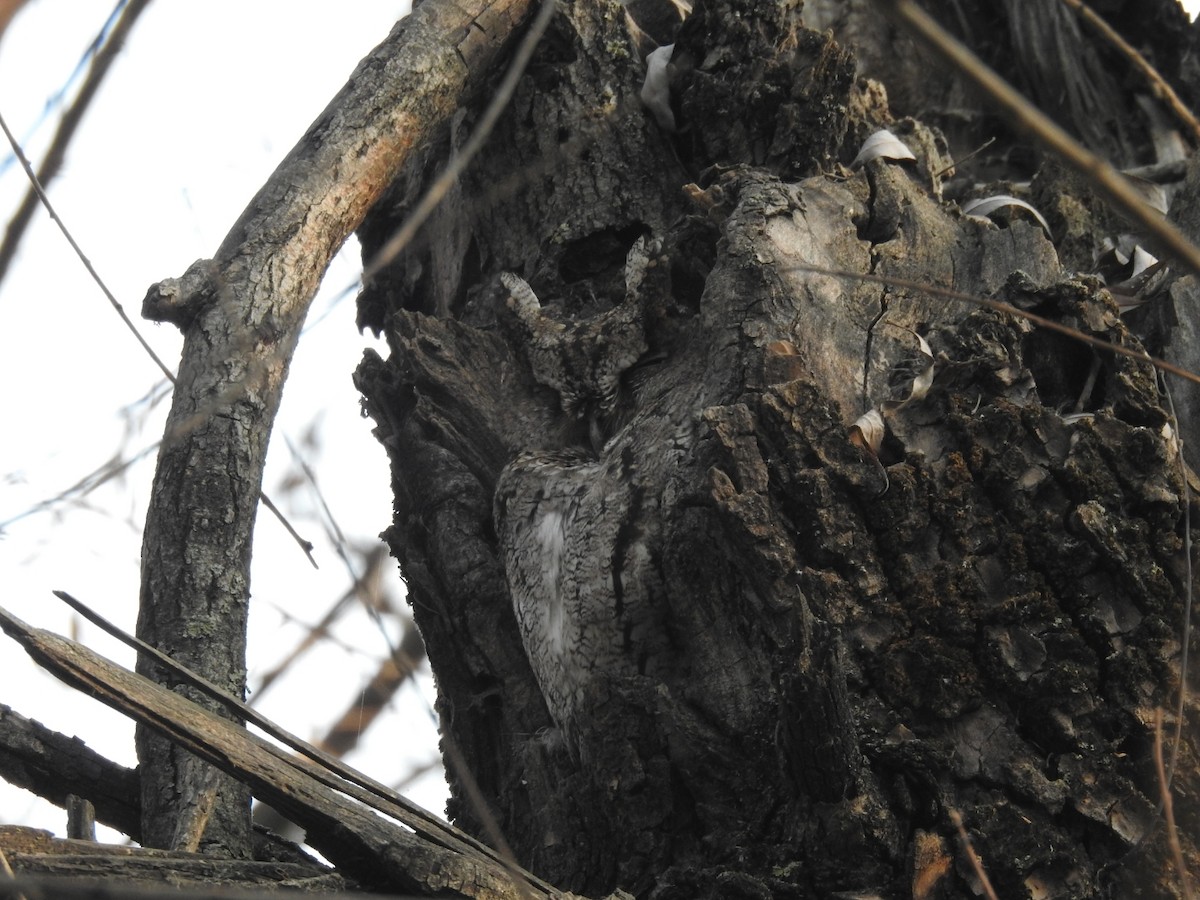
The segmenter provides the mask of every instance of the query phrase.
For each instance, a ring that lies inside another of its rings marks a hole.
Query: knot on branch
[[[200,259],[191,264],[180,278],[169,278],[152,285],[145,296],[142,306],[142,316],[148,320],[173,323],[182,331],[187,329],[201,311],[215,299],[217,292],[217,265],[212,259]]]

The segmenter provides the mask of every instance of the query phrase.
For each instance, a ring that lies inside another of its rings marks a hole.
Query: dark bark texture
[[[796,7],[739,0],[698,5],[677,36],[671,85],[679,132],[664,133],[638,100],[644,72],[617,4],[565,4],[492,140],[412,248],[362,293],[359,322],[388,335],[390,359],[368,353],[355,377],[392,461],[395,519],[385,536],[399,559],[436,676],[457,822],[483,836],[492,816],[522,863],[561,887],[597,896],[620,887],[640,897],[960,897],[979,889],[952,822],[957,810],[1000,897],[1176,896],[1157,805],[1152,716],[1178,696],[1183,599],[1184,484],[1176,431],[1150,364],[1093,350],[1022,320],[891,285],[813,273],[805,265],[908,280],[1005,300],[1121,346],[1141,348],[1099,280],[1066,267],[1040,226],[982,223],[941,200],[945,139],[916,120],[893,120],[880,86],[857,76],[851,39],[807,29]],[[475,113],[467,109],[422,170],[397,181],[360,230],[367,259],[395,228],[440,160],[468,134]],[[1195,729],[1186,726],[1174,784],[1186,856],[1197,831]],[[868,133],[886,124],[910,144],[918,162],[845,168]],[[880,409],[888,430],[877,452],[851,440],[853,422],[868,409]],[[901,405],[930,365],[916,334],[932,348],[932,385]],[[465,765],[489,807],[476,808],[455,765]]]

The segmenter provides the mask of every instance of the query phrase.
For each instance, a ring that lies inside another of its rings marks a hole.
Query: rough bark
[[[1184,499],[1173,428],[1149,364],[1091,351],[1015,319],[896,287],[813,274],[805,264],[914,281],[1007,300],[1118,344],[1139,347],[1097,279],[1068,274],[1040,227],[981,224],[940,201],[938,136],[914,121],[896,123],[871,83],[856,81],[850,52],[774,3],[725,2],[699,6],[676,40],[674,99],[683,131],[664,134],[637,101],[642,71],[616,5],[589,2],[564,9],[492,142],[415,246],[360,299],[360,321],[388,335],[389,360],[368,352],[356,375],[391,461],[396,518],[388,530],[438,681],[443,738],[479,785],[489,809],[477,809],[452,767],[451,816],[477,833],[492,815],[523,864],[567,890],[672,897],[964,896],[978,889],[952,822],[959,812],[1001,897],[1175,896],[1157,812],[1150,719],[1178,689]],[[561,685],[546,685],[551,666],[527,655],[528,615],[557,597],[590,620]],[[925,335],[937,360],[931,389],[912,403],[884,407],[888,433],[877,454],[851,441],[851,424],[868,409],[905,396],[927,363],[915,334]],[[616,322],[640,322],[646,351],[609,409],[602,379]],[[359,231],[368,259],[415,200],[425,173],[407,172]],[[911,170],[878,161],[848,172],[862,136],[892,124],[921,158]],[[1187,726],[1176,781],[1184,833],[1196,833],[1194,728]],[[656,247],[655,274],[636,291],[626,284],[627,255],[642,237]],[[544,305],[532,318],[524,306],[502,271],[521,274]]]
[[[236,695],[244,690],[246,605],[249,597],[250,546],[267,446],[292,352],[309,305],[332,256],[419,145],[434,138],[463,100],[472,96],[528,8],[527,0],[481,0],[461,4],[428,0],[361,63],[351,79],[248,206],[211,261],[197,262],[181,279],[153,286],[143,307],[145,316],[178,324],[185,332],[185,345],[146,520],[138,635]],[[212,770],[153,734],[138,731],[144,843],[157,847],[171,847],[181,813],[204,791]],[[205,848],[239,857],[248,853],[249,797],[245,788],[224,777],[215,778],[218,797],[205,838]],[[143,660],[141,671],[163,676]]]

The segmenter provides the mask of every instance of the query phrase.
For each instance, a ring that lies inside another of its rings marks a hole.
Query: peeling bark
[[[641,71],[614,4],[576,4],[561,13],[491,144],[415,246],[360,297],[360,321],[387,335],[390,359],[368,353],[355,376],[391,460],[396,516],[385,536],[399,560],[438,681],[443,736],[460,754],[521,863],[563,888],[596,895],[621,887],[643,897],[963,896],[976,890],[952,820],[959,812],[1001,897],[1176,896],[1157,816],[1150,718],[1178,689],[1184,499],[1173,428],[1149,364],[1093,351],[1006,317],[896,287],[817,274],[804,265],[898,278],[1004,299],[1118,344],[1140,347],[1097,280],[1067,273],[1041,229],[1019,221],[1000,227],[965,218],[938,194],[937,135],[912,122],[924,158],[915,170],[876,161],[850,174],[857,136],[894,121],[878,96],[854,80],[850,53],[773,3],[713,2],[682,26],[673,85],[683,133],[664,134],[638,102]],[[645,323],[647,355],[627,371],[613,420],[576,409],[530,362],[535,349],[512,323],[501,271],[521,274],[555,322],[586,325],[626,302],[625,255],[641,235],[662,242],[667,277]],[[579,709],[566,727],[546,701],[545,666],[531,665],[513,609],[587,583],[594,617],[566,659],[580,669]],[[937,360],[931,390],[908,405],[884,407],[887,434],[877,455],[848,439],[855,418],[904,392],[921,360],[914,332],[926,336]],[[360,230],[368,257],[418,196],[424,173],[407,172]],[[1175,785],[1182,798],[1195,794],[1194,727],[1187,726]],[[452,770],[451,816],[479,834],[482,818]],[[505,540],[543,562],[544,584],[505,563]],[[526,533],[495,493],[519,471]],[[1187,835],[1196,807],[1176,803]]]

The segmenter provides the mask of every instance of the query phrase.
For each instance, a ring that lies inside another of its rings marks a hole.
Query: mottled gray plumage
[[[645,319],[648,299],[642,289],[658,248],[642,238],[630,249],[626,263],[626,295],[623,302],[598,316],[568,324],[551,319],[526,281],[508,272],[501,276],[509,294],[508,305],[520,322],[525,351],[535,380],[557,391],[563,412],[575,420],[588,420],[591,447],[547,448],[521,454],[501,472],[494,498],[494,518],[510,596],[530,664],[554,721],[570,738],[572,720],[594,678],[643,675],[648,662],[660,656],[665,640],[656,606],[657,582],[645,523],[656,523],[629,457],[607,441],[603,423],[614,421],[622,375],[646,353]]]
[[[647,350],[645,334],[646,300],[642,287],[659,246],[639,237],[629,252],[626,263],[626,296],[623,302],[602,314],[579,322],[564,324],[548,316],[530,285],[514,273],[502,272],[501,279],[509,293],[508,305],[521,325],[526,343],[525,350],[535,380],[559,393],[562,410],[573,418],[591,417],[595,420],[610,417],[616,408],[622,374],[636,363]]]
[[[532,452],[523,454],[504,469],[495,491],[494,512],[501,554],[514,610],[531,666],[554,722],[569,736],[571,722],[589,683],[596,677],[644,675],[647,663],[660,657],[664,639],[654,598],[657,580],[645,531],[638,523],[646,521],[643,496],[636,484],[636,476],[620,458],[598,461],[574,452]]]

